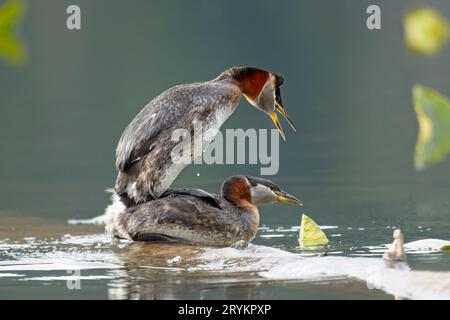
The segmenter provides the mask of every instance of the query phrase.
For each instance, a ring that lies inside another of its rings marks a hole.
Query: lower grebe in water
[[[269,180],[247,176],[236,175],[229,178],[223,183],[220,195],[211,194],[199,189],[168,189],[160,198],[140,204],[135,204],[131,201],[127,202],[116,195],[110,208],[107,212],[109,216],[106,226],[108,233],[116,237],[139,241],[184,242],[215,246],[227,246],[242,240],[249,241],[255,237],[259,223],[259,211],[255,205],[280,201],[296,205],[302,205],[301,201],[283,191]]]

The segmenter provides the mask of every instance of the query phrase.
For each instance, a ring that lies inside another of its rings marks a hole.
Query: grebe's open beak
[[[285,135],[278,118],[278,117],[274,110],[271,114],[271,117],[274,123],[278,130],[279,134],[280,134],[284,141],[286,141],[286,139]]]
[[[285,202],[291,204],[301,206],[303,206],[303,203],[298,199],[287,193],[283,191],[275,191],[276,196],[277,196],[276,200],[281,202]]]
[[[293,122],[284,109],[281,97],[279,85],[276,89],[275,94],[275,110],[279,112],[286,120],[291,128],[292,128],[294,132],[296,132],[296,128]],[[271,115],[271,117],[284,141],[286,141],[284,133],[277,116],[274,110]]]
[[[275,106],[277,111],[285,118],[289,125],[293,130],[295,132],[297,131],[296,128],[291,119],[286,112],[284,108],[281,103],[281,102],[276,101]]]

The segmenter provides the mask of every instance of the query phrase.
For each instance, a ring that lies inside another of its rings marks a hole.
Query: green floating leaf
[[[26,51],[24,43],[16,37],[15,32],[16,25],[19,23],[25,11],[25,5],[23,1],[19,0],[11,0],[4,3],[0,8],[0,57],[2,57],[8,62],[12,64],[19,65],[24,63],[26,59]]]
[[[445,245],[447,246],[442,247],[442,251],[446,252],[450,252],[450,245]]]
[[[429,56],[438,53],[443,46],[448,42],[449,36],[449,25],[445,18],[440,15],[440,13],[430,7],[420,6],[408,11],[404,19],[404,23],[405,41],[408,48],[412,51],[416,53]]]
[[[415,150],[415,169],[421,170],[439,161],[443,160],[450,151],[450,103],[448,98],[432,89],[424,87],[416,84],[413,89],[413,101],[419,125],[419,132]]]
[[[329,243],[329,241],[325,234],[317,224],[309,217],[303,213],[300,229],[299,236],[299,243],[301,247],[312,247],[321,246],[325,245]]]

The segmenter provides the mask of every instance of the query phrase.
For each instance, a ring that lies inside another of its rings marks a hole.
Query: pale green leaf
[[[415,151],[415,168],[420,171],[428,166],[444,159],[446,155],[450,152],[450,103],[447,97],[432,89],[417,85],[413,89],[413,101],[419,125],[419,131]]]
[[[321,246],[325,245],[329,243],[329,241],[325,234],[317,224],[309,217],[303,213],[300,229],[299,236],[299,243],[301,247],[312,247]]]
[[[24,44],[16,35],[17,25],[21,20],[25,10],[25,3],[20,0],[9,0],[0,6],[0,57],[12,64],[19,65],[24,63],[26,59],[26,49]]]
[[[424,55],[433,55],[439,52],[442,47],[448,42],[449,36],[449,25],[445,18],[438,12],[430,7],[420,6],[408,11],[404,19],[404,27],[405,41],[408,48],[413,52]]]

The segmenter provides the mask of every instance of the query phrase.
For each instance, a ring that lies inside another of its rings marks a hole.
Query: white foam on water
[[[450,241],[446,240],[436,239],[422,239],[424,240],[419,240],[407,243],[404,244],[404,248],[406,253],[413,254],[423,254],[441,252],[443,247],[450,245]],[[377,246],[364,246],[361,248],[367,248],[370,252],[375,253],[383,253],[390,247],[390,243]]]
[[[66,276],[51,276],[31,277],[23,279],[19,279],[22,281],[62,281],[91,280],[102,280],[115,279],[119,277],[117,276],[106,276],[102,275],[80,276],[73,276],[70,275]]]
[[[261,238],[281,238],[286,236],[282,234],[263,234],[265,235],[260,235]]]
[[[13,277],[21,277],[25,276],[23,274],[9,273],[0,273],[0,278]]]
[[[420,252],[427,251],[432,252],[441,251],[443,247],[448,246],[450,246],[450,241],[446,240],[434,239],[423,239],[425,240],[412,241],[414,242],[406,243],[404,246],[407,252],[410,251],[415,251]]]
[[[111,237],[105,234],[92,234],[94,235],[89,235],[75,236],[67,235],[63,237],[62,236],[61,243],[66,244],[74,245],[91,246],[94,244],[110,244],[111,242]]]
[[[111,243],[111,238],[103,234],[96,234],[84,236],[75,236],[65,235],[61,239],[41,240],[30,240],[25,244],[10,244],[4,243],[0,244],[2,250],[6,251],[6,257],[0,263],[0,272],[29,271],[81,270],[96,269],[113,269],[122,268],[120,261],[111,250],[107,250]]]
[[[67,270],[77,270],[100,269],[113,269],[120,268],[123,267],[117,264],[100,261],[86,261],[86,257],[81,258],[77,257],[78,259],[45,257],[46,258],[34,258],[22,259],[16,263],[9,261],[4,261],[0,262],[0,272],[7,271],[44,271]],[[91,259],[95,259],[92,256]]]
[[[353,278],[366,282],[369,289],[380,289],[391,294],[412,299],[450,299],[450,272],[433,272],[411,271],[405,263],[398,264],[394,267],[390,266],[383,260],[379,258],[361,257],[340,257],[336,256],[314,257],[309,258],[278,249],[250,244],[247,248],[243,249],[226,248],[212,249],[199,256],[203,263],[190,269],[193,271],[198,270],[204,270],[226,272],[254,272],[262,277],[272,280],[295,280],[312,281],[325,280],[340,277]]]
[[[87,219],[71,219],[67,221],[68,224],[73,225],[81,224],[94,225],[105,225],[107,217],[106,213],[93,218]]]
[[[337,229],[340,227],[336,226],[328,225],[330,226],[326,225],[320,225],[320,227],[322,230],[331,229]]]
[[[160,270],[173,271],[181,271],[185,270],[184,268],[170,267],[165,267],[149,266],[141,266],[141,268],[148,269]]]
[[[5,251],[13,249],[21,249],[29,248],[33,247],[29,244],[10,244],[0,243],[0,251]]]
[[[185,268],[178,268],[177,264],[182,262],[176,257],[167,261],[167,266],[142,268],[157,268],[179,272],[186,270],[190,272],[203,271],[228,273],[227,281],[233,281],[233,272],[251,272],[268,280],[286,280],[307,281],[332,280],[338,278],[356,279],[366,282],[369,289],[377,288],[391,294],[413,299],[450,299],[450,272],[435,272],[411,271],[404,263],[391,267],[379,257],[386,249],[387,245],[360,247],[353,250],[357,256],[337,256],[343,251],[329,252],[328,256],[318,257],[316,253],[305,255],[265,246],[249,244],[245,249],[228,248],[209,248],[198,256],[199,263]],[[84,275],[79,279],[88,280],[111,279],[118,276],[114,273],[123,270],[123,263],[111,249],[111,238],[103,234],[96,234],[84,236],[73,236],[67,235],[59,239],[47,240],[38,240],[28,239],[26,244],[0,242],[0,248],[7,259],[0,262],[0,277],[17,277],[21,280],[52,281],[73,279],[74,275],[48,275],[27,277],[21,274],[25,271],[51,271],[74,270],[109,270],[107,274],[91,275]],[[410,243],[405,245],[409,253],[429,253],[422,248],[439,249],[448,243],[443,240],[430,240]],[[115,241],[115,248],[122,248],[130,242]],[[368,253],[363,253],[362,248],[368,249]],[[368,255],[378,255],[377,259]],[[270,237],[277,234],[265,234]]]
[[[300,228],[300,226],[291,226],[290,228],[278,227],[274,230],[277,232],[299,232]],[[319,227],[323,230],[332,229],[336,229],[340,228],[338,226],[328,225],[322,225]],[[269,231],[267,230],[273,231],[273,229],[270,229],[266,227],[262,227],[257,229],[263,231]]]

